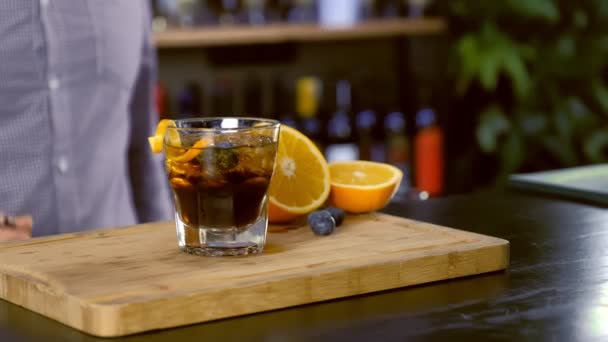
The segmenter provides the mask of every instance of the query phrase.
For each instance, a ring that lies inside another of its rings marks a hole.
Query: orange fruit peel
[[[151,151],[156,154],[161,153],[163,146],[163,140],[166,133],[168,127],[175,127],[175,121],[168,119],[163,119],[158,122],[155,132],[155,135],[148,138],[148,141],[150,145]],[[172,145],[177,147],[181,146],[181,140],[179,134],[176,130],[169,130],[169,140]]]
[[[167,127],[172,126],[170,127],[175,127],[175,123],[173,120],[167,119],[164,119],[160,120],[156,127],[155,136],[159,136],[163,137],[167,129]]]
[[[156,154],[161,153],[163,148],[163,136],[158,136],[154,135],[156,136],[148,137],[148,141],[150,145],[151,151]]]
[[[325,204],[330,193],[330,174],[326,160],[315,144],[306,136],[293,128],[286,126],[281,126],[275,169],[268,192],[269,203],[268,207],[269,221],[275,223],[287,222],[313,211]]]
[[[403,178],[403,174],[401,170],[389,164],[364,161],[345,161],[331,163],[329,166],[331,177],[331,187],[330,202],[335,206],[351,213],[362,213],[375,211],[384,208],[393,198]]]
[[[210,145],[214,141],[210,138],[206,137],[200,139],[190,148],[184,153],[176,157],[172,158],[173,161],[180,162],[188,162],[197,157],[201,153],[202,149]]]

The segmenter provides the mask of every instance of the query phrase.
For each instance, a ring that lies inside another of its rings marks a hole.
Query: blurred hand
[[[16,216],[15,219],[15,226],[5,226],[3,222],[0,222],[0,242],[5,241],[24,240],[30,238],[32,234],[33,221],[31,216]]]

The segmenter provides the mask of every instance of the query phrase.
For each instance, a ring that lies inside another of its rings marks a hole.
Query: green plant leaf
[[[492,50],[489,50],[482,54],[479,60],[479,79],[481,84],[485,90],[491,91],[495,90],[497,85],[500,68],[501,60],[499,55]]]
[[[604,18],[604,19],[608,17],[608,1],[602,0],[594,0],[590,1],[593,6],[592,7],[592,13],[595,13],[597,17]]]
[[[510,129],[511,125],[509,121],[500,108],[496,106],[492,106],[481,114],[480,121],[476,131],[477,140],[482,150],[486,153],[492,153],[496,151],[499,137]]]
[[[560,15],[558,8],[553,0],[507,0],[506,5],[515,13],[526,17],[543,19],[554,23],[559,21]]]
[[[457,47],[457,52],[461,65],[460,75],[457,87],[457,91],[462,94],[466,91],[469,86],[471,81],[476,77],[479,58],[478,45],[476,38],[472,35],[466,35],[458,41],[456,45]]]
[[[593,85],[593,94],[597,102],[602,110],[604,115],[608,115],[608,89],[605,87],[599,82],[595,82]]]
[[[584,140],[584,145],[583,149],[585,156],[590,162],[595,163],[599,163],[608,161],[608,129],[604,128],[594,132],[590,135]]]
[[[456,32],[462,32],[455,51],[458,58],[451,59],[458,65],[456,83],[460,93],[470,90],[472,82],[478,82],[483,90],[478,105],[488,100],[496,104],[481,111],[475,133],[480,149],[485,153],[494,153],[502,165],[498,175],[502,177],[525,163],[527,168],[568,167],[584,162],[597,162],[608,157],[605,128],[608,111],[608,84],[605,80],[608,63],[608,0],[585,0],[581,2],[565,0],[509,0],[503,1],[453,0],[445,7],[460,13],[451,15]],[[509,87],[498,89],[498,83],[505,79]],[[520,160],[515,151],[521,151]]]
[[[521,166],[524,160],[525,153],[524,148],[523,138],[517,130],[513,130],[508,135],[500,150],[501,171],[500,172],[499,179],[503,184],[508,178],[508,176],[517,171]]]
[[[566,60],[571,59],[575,56],[576,52],[576,46],[575,37],[569,34],[565,34],[557,41],[556,46],[556,51],[559,58]]]
[[[518,47],[519,55],[520,53],[521,58],[527,61],[535,59],[537,54],[535,47],[526,44],[520,43]]]
[[[507,46],[512,44],[510,40],[501,32],[497,28],[495,24],[488,20],[486,20],[483,25],[481,33],[480,41],[478,45],[479,50],[478,54],[479,58],[478,65],[478,73],[480,82],[484,89],[488,91],[492,91],[496,89],[499,75],[500,74],[503,62],[503,50],[507,48]]]
[[[476,37],[471,34],[467,34],[462,37],[458,42],[456,46],[457,46],[457,50],[460,57],[467,61],[477,56],[477,49],[476,44],[477,46]]]
[[[573,16],[573,21],[575,26],[580,29],[586,28],[588,26],[589,20],[587,13],[583,10],[579,8],[574,11]]]
[[[517,52],[517,50],[511,49],[505,49],[503,52],[503,60],[505,71],[512,81],[515,94],[521,101],[527,97],[531,84],[531,80],[522,58]]]

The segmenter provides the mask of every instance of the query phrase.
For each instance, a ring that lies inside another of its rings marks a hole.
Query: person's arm
[[[136,82],[132,95],[130,106],[131,116],[131,132],[129,152],[129,169],[134,203],[140,223],[170,219],[172,215],[172,204],[169,197],[167,181],[161,162],[161,157],[151,153],[147,138],[153,134],[157,122],[155,112],[153,93],[156,80],[156,54],[151,40],[150,21],[145,19],[146,29],[142,60],[140,65]],[[148,12],[145,18],[149,18]]]

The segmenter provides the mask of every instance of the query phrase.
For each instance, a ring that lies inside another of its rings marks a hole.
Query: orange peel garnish
[[[158,123],[156,128],[155,135],[148,138],[151,150],[153,153],[157,154],[162,152],[163,144],[163,140],[168,127],[175,127],[175,121],[168,119],[162,119]],[[181,140],[179,134],[176,130],[169,130],[169,140],[170,144],[176,147],[181,146]]]
[[[210,145],[213,141],[210,137],[206,137],[199,140],[190,148],[184,153],[172,159],[174,161],[183,163],[188,162],[195,158],[200,154],[202,149]]]

